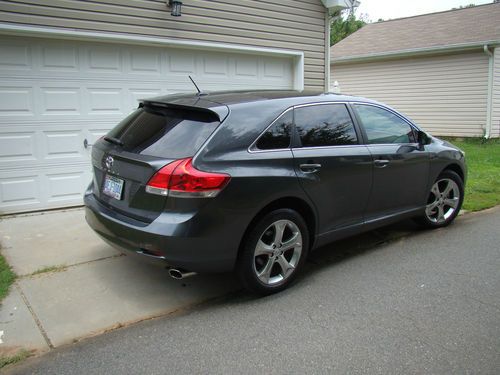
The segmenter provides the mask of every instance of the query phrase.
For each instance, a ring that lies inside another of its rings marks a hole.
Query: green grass
[[[31,352],[24,349],[21,349],[19,352],[12,356],[1,356],[0,359],[0,369],[8,365],[14,364],[22,361],[30,356],[31,356]]]
[[[8,292],[11,285],[15,281],[16,276],[13,272],[3,256],[0,254],[0,303]]]
[[[65,270],[66,270],[67,266],[65,265],[56,265],[54,266],[47,266],[39,269],[30,274],[30,276],[32,276],[44,273],[53,272],[61,272]]]
[[[451,139],[449,137],[448,141],[465,151],[465,155],[468,168],[468,178],[466,186],[463,208],[469,211],[476,211],[492,207],[500,204],[500,139],[494,139],[486,140],[479,138]]]

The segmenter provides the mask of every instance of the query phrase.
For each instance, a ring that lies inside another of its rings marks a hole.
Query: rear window
[[[181,158],[193,156],[216,128],[220,123],[214,113],[175,109],[168,109],[152,107],[141,107],[123,120],[109,132],[108,136],[120,140],[123,144],[123,150],[149,156],[168,158]]]
[[[293,111],[288,111],[275,122],[259,139],[256,144],[256,147],[261,150],[285,149],[290,146],[291,134],[291,130],[293,122]]]

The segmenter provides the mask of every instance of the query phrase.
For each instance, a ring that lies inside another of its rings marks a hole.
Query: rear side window
[[[193,156],[216,128],[219,124],[215,114],[186,110],[168,109],[152,107],[144,107],[138,109],[126,118],[107,134],[108,136],[118,139],[123,143],[123,150],[149,156],[167,158],[180,158]]]
[[[358,143],[356,134],[352,120],[348,111],[344,104],[330,104],[326,105],[317,105],[297,108],[295,111],[295,124],[303,147],[333,146],[340,145],[350,145]]]
[[[291,139],[291,132],[293,120],[293,111],[288,111],[279,118],[275,122],[258,140],[256,144],[256,147],[261,150],[282,149],[289,148]]]
[[[360,119],[367,136],[367,140],[369,144],[381,144],[404,143],[412,143],[416,142],[414,133],[410,125],[399,117],[391,112],[379,107],[357,104],[354,106]]]

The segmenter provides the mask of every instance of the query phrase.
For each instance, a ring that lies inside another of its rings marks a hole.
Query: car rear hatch
[[[148,193],[145,186],[153,175],[163,167],[175,160],[194,156],[218,126],[227,114],[227,108],[210,109],[205,102],[205,107],[190,106],[160,102],[144,101],[139,108],[122,121],[104,137],[94,144],[92,155],[92,161],[94,176],[93,194],[100,203],[117,212],[145,223],[152,222],[163,210],[168,198],[165,196]]]

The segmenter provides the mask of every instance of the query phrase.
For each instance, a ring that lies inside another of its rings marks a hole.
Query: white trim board
[[[261,55],[293,58],[294,66],[294,89],[300,91],[304,90],[304,55],[303,51],[299,51],[248,46],[242,45],[172,39],[157,37],[144,36],[129,34],[117,34],[102,32],[93,32],[54,28],[4,24],[0,24],[0,34],[8,35],[38,37],[88,41],[93,40],[101,42],[145,45],[167,46],[179,48],[206,50],[215,51],[213,50]]]

